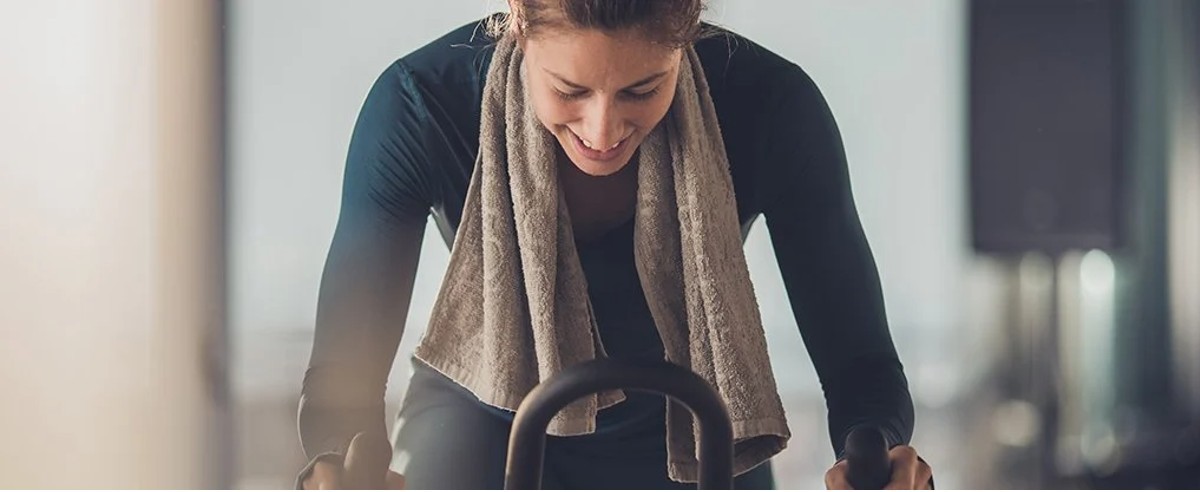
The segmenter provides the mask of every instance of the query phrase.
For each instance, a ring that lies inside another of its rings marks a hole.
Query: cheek
[[[639,127],[648,130],[654,127],[664,118],[670,107],[673,97],[665,97],[641,106],[637,112],[633,119]]]
[[[665,117],[669,104],[660,104],[648,108],[639,114],[636,120],[639,127],[649,130],[655,126]]]
[[[552,131],[556,126],[567,124],[577,118],[573,109],[559,98],[555,96],[546,94],[550,91],[544,91],[534,90],[530,95],[536,116],[542,124]]]

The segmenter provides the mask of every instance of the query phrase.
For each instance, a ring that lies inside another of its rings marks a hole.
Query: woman
[[[298,479],[304,488],[337,488],[350,437],[384,434],[384,390],[409,307],[424,228],[430,210],[453,254],[397,423],[390,485],[417,488],[500,488],[512,408],[533,383],[572,363],[598,356],[637,361],[667,359],[687,366],[713,382],[731,407],[738,439],[738,488],[772,488],[770,461],[789,437],[770,370],[740,244],[756,218],[765,216],[792,308],[825,391],[835,457],[851,428],[868,424],[882,429],[891,445],[892,487],[925,488],[932,472],[911,447],[912,402],[886,323],[877,273],[853,204],[844,155],[835,123],[816,86],[796,65],[745,39],[699,23],[703,0],[510,0],[511,14],[464,26],[395,62],[375,83],[359,115],[347,159],[342,210],[322,281],[314,347],[300,403],[299,430],[310,463]],[[687,488],[694,475],[690,422],[660,397],[632,393],[599,395],[561,414],[549,440],[544,480],[548,488]],[[827,487],[848,488],[841,459],[826,474]]]

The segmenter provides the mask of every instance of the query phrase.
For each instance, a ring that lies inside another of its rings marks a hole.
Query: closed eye
[[[666,76],[668,72],[664,71],[656,73],[631,84],[621,91],[621,97],[629,100],[640,101],[650,99],[659,93],[659,86],[649,90],[637,90],[654,83]],[[554,91],[559,98],[568,101],[573,101],[585,98],[591,92],[588,88],[570,81],[564,77],[546,68],[541,68],[560,82],[576,90],[566,91],[554,87]]]
[[[657,95],[660,89],[658,86],[650,90],[641,92],[629,91],[625,91],[626,97],[635,100],[641,101],[650,99]]]
[[[588,93],[588,91],[565,92],[556,88],[554,90],[559,97],[565,100],[571,101],[581,99],[585,97]]]

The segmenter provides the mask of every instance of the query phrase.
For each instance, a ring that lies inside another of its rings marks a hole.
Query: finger
[[[917,489],[926,490],[931,489],[932,473],[931,467],[925,462],[918,460],[918,466],[916,476],[916,481],[915,485]]]
[[[386,479],[392,451],[390,443],[382,434],[361,432],[352,437],[345,456],[343,478],[346,486],[357,489],[380,489],[386,487]]]
[[[304,489],[308,490],[331,489],[335,489],[340,488],[340,467],[330,463],[318,462],[313,468],[302,484]]]
[[[402,475],[393,471],[389,470],[386,480],[386,485],[389,490],[401,490],[405,488],[405,477]]]
[[[845,459],[837,462],[834,466],[829,469],[825,475],[825,485],[828,490],[851,490],[852,488],[847,479],[847,465]]]
[[[915,488],[916,482],[917,465],[919,464],[915,450],[911,447],[902,445],[892,449],[889,453],[892,469],[891,480],[888,485],[883,488],[886,490],[911,490]]]
[[[316,489],[321,490],[339,490],[342,488],[340,484],[340,480],[335,477],[328,477],[318,483]]]

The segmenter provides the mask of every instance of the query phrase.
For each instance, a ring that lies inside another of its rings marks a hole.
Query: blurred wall
[[[229,61],[229,91],[231,319],[238,364],[253,363],[256,358],[269,357],[288,366],[259,371],[242,365],[236,384],[239,390],[256,394],[298,394],[300,378],[307,360],[321,271],[339,211],[342,174],[351,131],[365,95],[376,78],[392,61],[446,32],[492,11],[485,0],[426,2],[414,11],[411,3],[382,0],[339,2],[316,0],[257,0],[230,3],[228,15]],[[422,262],[422,274],[437,270],[427,281],[438,285],[441,273],[435,258],[446,249],[439,239],[431,241]],[[427,316],[433,298],[421,296],[425,289],[417,289],[409,319]],[[425,323],[411,322],[412,332],[418,333]]]
[[[389,63],[452,29],[505,7],[504,0],[464,0],[417,3],[388,0],[331,1],[327,0],[258,0],[230,2],[227,14],[229,62],[228,87],[230,310],[233,388],[237,401],[239,487],[253,488],[287,487],[303,461],[294,419],[300,384],[309,356],[320,274],[338,216],[344,161],[355,119],[370,86]],[[436,231],[428,232],[405,334],[388,389],[388,402],[395,405],[406,385],[409,355],[424,329],[449,256]]]
[[[204,488],[225,486],[225,472],[217,456],[221,441],[219,385],[210,377],[221,336],[219,173],[215,119],[216,11],[214,2],[159,2],[147,0],[0,2],[0,251],[0,437],[0,488]]]
[[[970,252],[966,234],[964,144],[965,5],[957,0],[887,1],[784,0],[744,2],[728,1],[712,3],[716,20],[802,66],[820,87],[840,125],[860,217],[878,262],[890,321],[903,356],[941,359],[943,364],[909,377],[941,378],[945,369],[960,361],[951,351],[970,339],[971,327],[963,326],[963,293]],[[933,382],[913,388],[933,401],[949,397],[938,392],[943,385]]]

